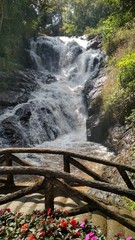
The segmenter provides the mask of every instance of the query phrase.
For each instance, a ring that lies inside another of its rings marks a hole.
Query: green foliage
[[[99,28],[102,34],[103,40],[104,42],[109,41],[110,41],[110,40],[113,36],[117,30],[120,24],[119,23],[120,21],[119,16],[115,17],[116,16],[109,16],[106,20],[100,21],[99,26]]]
[[[90,36],[97,36],[99,33],[100,35],[100,33],[99,29],[93,28],[88,26],[88,27],[85,28],[84,34]]]
[[[125,55],[117,64],[118,68],[119,68],[118,79],[121,85],[124,89],[129,89],[131,93],[135,91],[135,52],[133,52],[133,53]]]
[[[15,214],[11,212],[9,208],[4,210],[0,209],[0,240],[8,240],[12,239],[17,240],[21,239],[24,240],[45,240],[50,239],[54,240],[65,239],[78,239],[82,240],[87,239],[97,239],[106,240],[106,237],[102,233],[99,227],[94,226],[91,222],[86,219],[80,224],[75,218],[68,217],[68,212],[66,211],[55,210],[53,213],[49,208],[47,212],[45,211],[36,210],[29,214],[23,215],[23,213],[17,213]]]
[[[75,35],[79,35],[84,34],[85,30],[87,31],[89,27],[90,28],[96,28],[96,27],[99,22],[101,18],[105,18],[109,15],[110,11],[110,7],[109,4],[105,4],[102,0],[98,0],[94,1],[93,0],[89,1],[90,0],[85,0],[77,1],[79,0],[75,0],[71,2],[69,1],[67,5],[63,14],[63,22],[66,33],[70,33],[70,35],[72,35],[72,31],[73,29],[73,33],[75,29],[76,33]],[[70,28],[71,30],[71,32],[69,32]]]
[[[65,25],[64,26],[66,35],[71,36],[72,36],[76,35],[77,31],[78,33],[77,26],[72,23],[65,23]]]
[[[127,113],[127,109],[128,103],[126,100],[126,95],[123,91],[122,89],[115,89],[117,90],[113,90],[111,94],[105,97],[103,97],[103,108],[105,112],[112,116],[112,120],[113,119],[118,122],[122,122],[121,123],[124,121],[124,117]]]
[[[19,61],[19,54],[22,47],[23,49],[23,42],[24,38],[26,38],[30,37],[33,32],[35,24],[36,15],[37,15],[33,5],[32,6],[31,1],[25,0],[20,1],[14,0],[5,0],[0,2],[0,12],[1,10],[0,19],[0,57],[0,61],[4,61],[1,67],[3,70],[12,68],[16,67]]]
[[[125,118],[126,122],[135,126],[135,109],[132,109],[131,114],[127,117]],[[134,153],[135,155],[135,150]]]
[[[133,0],[127,0],[129,1],[121,0],[104,0],[104,2],[109,4],[117,9],[120,9],[118,10],[124,13],[125,12],[130,12],[131,15],[132,13],[132,16],[135,16],[135,1]]]
[[[127,198],[125,198],[125,201],[128,207],[128,209],[129,209],[133,211],[135,211],[135,201],[133,201]]]

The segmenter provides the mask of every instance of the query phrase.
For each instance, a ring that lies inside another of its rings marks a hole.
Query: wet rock
[[[51,40],[48,39],[50,38],[46,38],[44,37],[43,39],[47,41],[42,42],[42,37],[40,37],[38,38],[37,39],[36,52],[37,54],[41,59],[42,64],[46,70],[50,71],[51,72],[58,72],[59,68],[59,64],[60,56],[59,49],[57,45],[57,43],[56,45],[54,41],[54,46]]]
[[[88,117],[87,122],[86,120],[87,136],[87,140],[90,141],[96,142],[99,143],[103,143],[107,137],[108,135],[108,130],[110,126],[112,123],[110,117],[105,115],[103,112],[100,112],[96,114],[95,113]]]
[[[11,145],[14,146],[18,146],[22,147],[24,146],[28,146],[27,141],[26,137],[25,139],[25,133],[24,135],[22,131],[20,131],[20,128],[17,122],[16,116],[15,118],[14,116],[12,117],[7,118],[1,122],[0,131],[0,138],[6,139],[5,140],[7,146]]]
[[[33,91],[37,85],[37,82],[36,84],[34,73],[29,70],[25,70],[27,71],[18,71],[10,73],[6,73],[0,72],[0,84],[2,85],[0,91],[0,106],[14,106],[18,104],[18,103],[22,103],[27,101],[29,97],[31,91]]]
[[[57,81],[57,79],[54,75],[48,74],[45,76],[43,76],[41,81],[43,82],[41,83],[50,84]]]
[[[128,151],[126,150],[132,149],[135,142],[135,138],[134,129],[133,127],[126,124],[125,125],[121,125],[118,123],[115,124],[111,126],[110,127],[108,131],[108,136],[105,142],[106,145],[111,149],[118,154],[118,153],[122,153],[123,150]]]
[[[88,117],[86,121],[87,136],[87,140],[90,141],[101,143],[103,143],[107,137],[108,135],[109,128],[114,124],[113,120],[109,114],[105,113],[102,109],[102,96],[101,94],[103,85],[106,79],[106,77],[105,76],[101,76],[94,80],[94,82],[90,81],[87,82],[84,89],[85,94],[86,98],[87,105],[88,111]]]
[[[78,45],[75,41],[72,41],[67,44],[68,48],[68,52],[67,57],[69,63],[70,61],[70,64],[73,64],[76,59],[77,58],[79,54],[81,54],[83,50],[82,51],[82,47]]]
[[[91,40],[93,41],[90,41],[86,49],[87,50],[91,49],[89,48],[96,49],[101,48],[101,41],[95,40]]]

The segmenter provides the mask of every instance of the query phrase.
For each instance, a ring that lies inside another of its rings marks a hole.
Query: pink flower
[[[90,238],[89,234],[87,234],[84,240],[90,240]]]
[[[132,237],[127,237],[126,240],[132,240]]]
[[[82,221],[82,223],[80,225],[81,228],[84,228],[85,224],[85,221]]]
[[[92,231],[89,233],[90,238],[91,237],[93,237],[95,233]]]
[[[99,239],[95,236],[93,235],[96,234],[92,231],[88,234],[87,234],[84,240],[96,240]]]
[[[99,239],[95,236],[94,236],[89,239],[93,240],[95,240]]]

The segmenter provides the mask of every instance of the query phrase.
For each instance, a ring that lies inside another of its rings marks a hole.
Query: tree
[[[97,1],[91,0],[75,0],[71,1],[68,1],[67,7],[63,17],[64,19],[64,25],[67,33],[71,35],[74,34],[78,35],[82,35],[87,27],[96,27],[101,18],[105,18],[109,15],[110,11],[110,5],[101,0],[95,0]]]
[[[34,30],[34,26],[37,15],[36,11],[35,6],[32,1],[26,0],[20,0],[22,1],[14,0],[2,0],[0,4],[0,56],[3,60],[4,58],[4,65],[10,65],[10,66],[16,63],[17,62],[18,54],[20,50],[20,47],[23,46],[23,39],[30,36]]]

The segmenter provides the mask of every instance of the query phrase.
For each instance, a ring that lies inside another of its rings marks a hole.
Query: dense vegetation
[[[39,33],[45,33],[53,36],[56,35],[62,34],[70,36],[73,35],[94,35],[99,34],[103,40],[103,47],[109,56],[108,79],[106,82],[103,92],[103,108],[106,112],[110,110],[113,117],[122,123],[126,121],[134,125],[135,121],[135,96],[134,92],[135,86],[135,46],[134,42],[135,36],[135,0],[67,0],[68,1],[60,0],[0,0],[0,69],[8,71],[14,69],[24,66],[25,47],[26,48],[30,37],[35,36]]]

